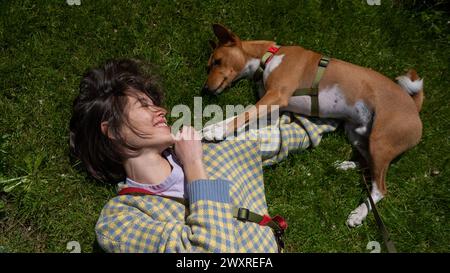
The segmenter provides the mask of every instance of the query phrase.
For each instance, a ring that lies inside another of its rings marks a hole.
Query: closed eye
[[[138,100],[143,108],[144,107],[154,106],[154,105],[153,101],[149,98],[145,97],[146,98],[139,98]]]

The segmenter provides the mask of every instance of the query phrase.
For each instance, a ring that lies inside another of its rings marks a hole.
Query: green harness
[[[311,100],[311,116],[319,117],[319,100],[318,93],[319,89],[318,87],[321,80],[324,74],[326,68],[330,61],[330,57],[322,56],[318,64],[318,68],[313,82],[311,88],[304,88],[295,90],[292,96],[310,96]],[[272,58],[281,46],[275,45],[268,49],[266,53],[262,56],[259,69],[255,73],[255,80],[262,80],[262,76],[265,68],[267,64]]]

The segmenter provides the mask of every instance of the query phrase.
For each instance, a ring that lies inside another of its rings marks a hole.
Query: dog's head
[[[214,24],[213,27],[213,31],[218,40],[218,44],[210,39],[210,44],[213,49],[213,51],[208,61],[207,67],[208,73],[208,77],[202,91],[204,93],[220,94],[225,88],[230,86],[232,82],[239,78],[241,72],[244,68],[246,64],[246,57],[242,48],[242,44],[240,38],[222,25]]]

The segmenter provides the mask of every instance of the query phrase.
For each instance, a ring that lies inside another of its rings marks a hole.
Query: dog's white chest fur
[[[274,55],[270,61],[264,69],[263,78],[264,83],[265,83],[268,77],[273,70],[279,66],[282,61],[283,57],[284,59],[284,54],[282,55]]]
[[[263,74],[263,81],[258,83],[258,94],[259,98],[263,97],[266,91],[265,88],[265,84],[268,78],[272,71],[280,65],[284,56],[284,54],[282,55],[274,55],[270,61],[265,68]]]
[[[255,58],[251,58],[246,64],[245,66],[239,74],[234,81],[237,81],[241,79],[242,78],[251,78],[252,75],[253,77],[253,73],[259,68],[260,64],[260,60]]]

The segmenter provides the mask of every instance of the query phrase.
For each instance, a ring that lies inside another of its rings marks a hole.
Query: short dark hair
[[[72,116],[70,122],[70,148],[71,154],[82,161],[88,173],[98,180],[108,183],[116,183],[125,179],[126,174],[123,165],[123,160],[130,157],[129,150],[123,148],[127,146],[119,132],[127,118],[124,112],[127,101],[127,95],[141,92],[149,97],[155,105],[160,106],[163,98],[160,86],[156,78],[152,73],[152,66],[142,61],[127,59],[118,60],[109,60],[101,67],[88,70],[83,76],[79,88],[79,94],[75,99],[73,103]],[[102,132],[101,125],[104,120],[108,122],[109,128],[114,140],[111,139]]]

